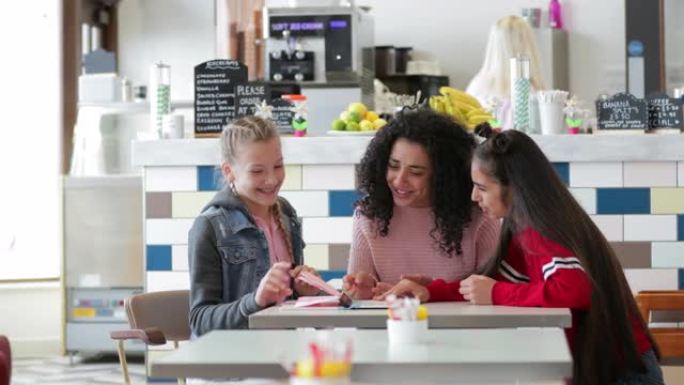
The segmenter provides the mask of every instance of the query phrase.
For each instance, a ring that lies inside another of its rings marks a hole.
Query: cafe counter
[[[553,163],[560,176],[580,203],[613,245],[622,263],[633,290],[682,288],[684,244],[684,135],[581,135],[535,136],[535,140]],[[134,142],[133,163],[143,169],[145,202],[145,251],[146,291],[189,288],[187,257],[188,231],[194,219],[222,183],[216,167],[219,162],[218,139],[183,139]],[[371,136],[314,136],[301,138],[285,137],[282,141],[287,176],[280,194],[293,204],[302,220],[306,263],[321,271],[325,279],[340,277],[346,268],[351,234],[353,203],[359,196],[355,184],[355,165],[360,161]]]

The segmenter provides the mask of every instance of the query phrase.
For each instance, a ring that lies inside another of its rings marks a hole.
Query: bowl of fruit
[[[339,118],[332,121],[331,125],[331,129],[327,134],[336,135],[374,135],[376,131],[382,128],[388,122],[384,119],[380,118],[376,112],[369,110],[363,103],[355,102],[349,105],[346,110],[341,112]]]

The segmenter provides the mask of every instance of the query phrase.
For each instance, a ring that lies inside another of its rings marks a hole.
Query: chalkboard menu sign
[[[278,129],[281,134],[293,134],[294,130],[292,126],[292,122],[294,115],[293,108],[295,104],[290,101],[279,98],[273,100],[271,104],[273,108],[272,111],[272,118]]]
[[[665,94],[656,93],[647,96],[649,128],[655,129],[658,128],[669,128],[680,129],[684,128],[683,110],[682,107],[684,101],[679,98],[671,98]]]
[[[250,115],[254,115],[257,109],[256,105],[260,105],[264,101],[268,104],[270,104],[270,87],[268,84],[261,82],[250,82],[252,83],[240,84],[235,85],[235,99],[236,117]]]
[[[233,60],[212,60],[195,66],[194,73],[195,85],[195,137],[219,135],[224,125],[235,117],[235,100],[234,85],[247,83],[248,74],[246,65]]]
[[[648,125],[648,111],[646,101],[642,99],[639,99],[628,93],[619,93],[610,98],[596,101],[598,124],[598,129],[613,130],[647,129]]]

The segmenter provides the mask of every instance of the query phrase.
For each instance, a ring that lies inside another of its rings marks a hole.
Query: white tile
[[[352,217],[330,217],[326,218],[303,218],[303,238],[306,243],[317,243],[321,244],[330,243],[342,244],[347,243],[351,243],[352,237]]]
[[[145,167],[145,191],[197,191],[197,167]]]
[[[299,217],[327,217],[329,214],[329,196],[328,191],[282,191],[278,194],[280,195],[289,201],[296,210]]]
[[[145,233],[146,244],[151,245],[188,244],[188,233],[193,223],[194,219],[146,219],[146,235]]]
[[[146,275],[145,292],[153,292],[171,290],[188,290],[190,287],[190,277],[188,272],[152,271],[154,272],[147,272]]]
[[[624,215],[624,241],[673,241],[677,239],[677,219],[676,215]]]
[[[602,232],[605,238],[609,241],[623,241],[623,215],[590,215],[591,218],[597,226]]]
[[[198,216],[201,211],[213,198],[216,194],[216,191],[205,191],[201,192],[172,192],[172,218],[194,218]]]
[[[329,270],[329,246],[326,244],[307,244],[304,250],[304,264],[305,264],[317,270]]]
[[[302,168],[302,186],[303,190],[351,190],[355,189],[355,165],[304,165]]]
[[[570,187],[622,187],[623,183],[623,166],[621,162],[573,162],[569,164],[570,183]]]
[[[652,250],[651,255],[653,268],[684,268],[684,242],[652,242],[651,245]]]
[[[185,272],[189,271],[188,252],[188,245],[172,245],[172,270],[175,271],[185,271]]]
[[[678,185],[680,186],[684,186],[684,161],[680,161],[679,163],[678,161]]]
[[[624,187],[673,187],[677,185],[677,162],[625,162],[623,166],[624,168]]]
[[[597,206],[596,189],[590,188],[570,188],[569,190],[587,214],[596,214]]]
[[[632,293],[636,293],[645,290],[674,290],[678,289],[678,269],[625,269],[624,272]]]

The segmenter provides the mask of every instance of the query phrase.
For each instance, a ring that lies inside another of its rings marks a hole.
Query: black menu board
[[[618,93],[612,97],[602,100],[596,101],[596,105],[598,122],[598,128],[608,130],[619,130],[646,129],[648,126],[648,111],[645,99],[639,99],[628,93]]]
[[[684,101],[679,98],[670,98],[668,95],[660,93],[655,93],[648,96],[646,100],[648,105],[648,116],[649,128],[655,129],[658,128],[669,128],[680,129],[684,128],[683,110],[682,108]]]
[[[260,105],[264,101],[268,104],[270,104],[270,87],[267,83],[259,82],[252,82],[244,84],[235,84],[235,99],[236,117],[250,115],[254,115],[257,109],[256,105]]]
[[[293,109],[294,105],[291,101],[280,98],[273,100],[271,104],[273,108],[272,111],[272,118],[278,129],[281,134],[293,134],[294,130],[292,126],[292,122],[294,115]]]
[[[235,117],[234,85],[247,83],[248,75],[246,66],[238,61],[230,60],[212,60],[195,66],[194,72],[195,100],[194,106],[195,114],[195,137],[219,135],[224,125]]]

